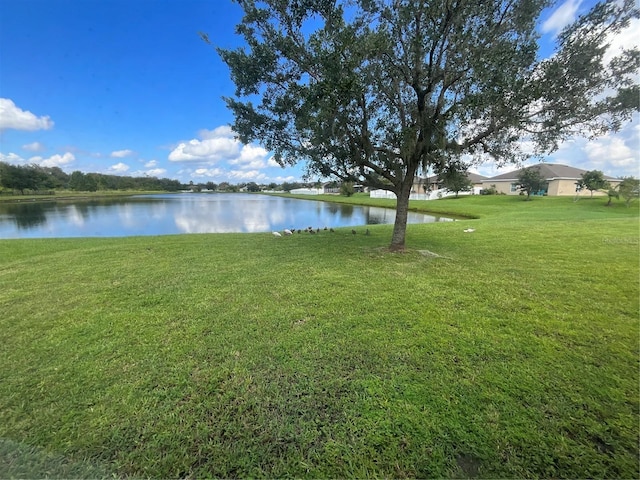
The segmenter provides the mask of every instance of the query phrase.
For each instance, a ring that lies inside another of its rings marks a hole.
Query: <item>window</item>
[[[516,183],[512,183],[510,186],[510,192],[512,193],[516,193],[518,190],[517,185]]]

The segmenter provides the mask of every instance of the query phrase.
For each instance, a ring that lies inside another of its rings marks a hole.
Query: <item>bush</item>
[[[480,190],[480,195],[497,195],[498,193],[498,191],[494,183],[488,188],[484,188]]]
[[[343,182],[340,188],[340,194],[344,196],[350,197],[351,196],[355,193],[355,190],[353,182]]]

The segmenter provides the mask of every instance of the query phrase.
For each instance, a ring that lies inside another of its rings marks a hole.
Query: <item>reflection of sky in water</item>
[[[0,238],[77,237],[152,235],[190,233],[264,232],[287,229],[294,229],[355,226],[369,224],[393,223],[395,219],[395,210],[375,207],[365,207],[260,195],[236,194],[186,194],[172,195],[161,194],[124,198],[85,201],[0,204]],[[438,218],[409,211],[409,223],[425,223],[450,220],[445,218]]]

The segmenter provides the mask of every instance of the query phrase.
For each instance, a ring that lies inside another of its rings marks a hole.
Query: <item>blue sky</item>
[[[243,145],[236,141],[229,126],[233,119],[221,97],[235,92],[227,68],[212,48],[199,38],[198,31],[206,32],[214,45],[228,47],[240,46],[241,39],[234,34],[234,28],[241,18],[241,8],[229,0],[0,0],[0,161],[18,164],[36,163],[47,166],[58,166],[69,173],[75,170],[123,175],[168,177],[186,182],[280,182],[299,180],[304,172],[302,166],[282,168],[273,161],[269,152],[257,144]],[[544,161],[573,165],[588,170],[597,168],[612,176],[639,175],[640,129],[637,118],[620,132],[595,140],[573,139]],[[550,43],[561,28],[592,4],[593,0],[566,0],[558,3],[542,18],[543,50],[550,51]],[[614,46],[638,41],[636,22],[628,32],[613,41]],[[474,170],[489,176],[509,170],[487,163]]]

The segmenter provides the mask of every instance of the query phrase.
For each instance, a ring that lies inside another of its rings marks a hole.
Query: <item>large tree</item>
[[[305,161],[310,174],[343,179],[393,191],[397,197],[396,217],[390,249],[404,249],[409,197],[416,172],[444,166],[462,157],[478,162],[492,158],[503,164],[526,159],[522,139],[536,146],[535,153],[552,152],[564,138],[577,134],[596,134],[618,128],[638,106],[638,87],[631,79],[640,64],[638,50],[626,50],[605,65],[607,42],[637,14],[632,0],[602,2],[559,34],[555,53],[540,60],[536,25],[549,0],[237,0],[245,14],[236,31],[246,39],[245,48],[217,50],[230,69],[236,88],[235,97],[225,99],[235,118],[233,128],[243,142],[260,141],[282,165]]]

